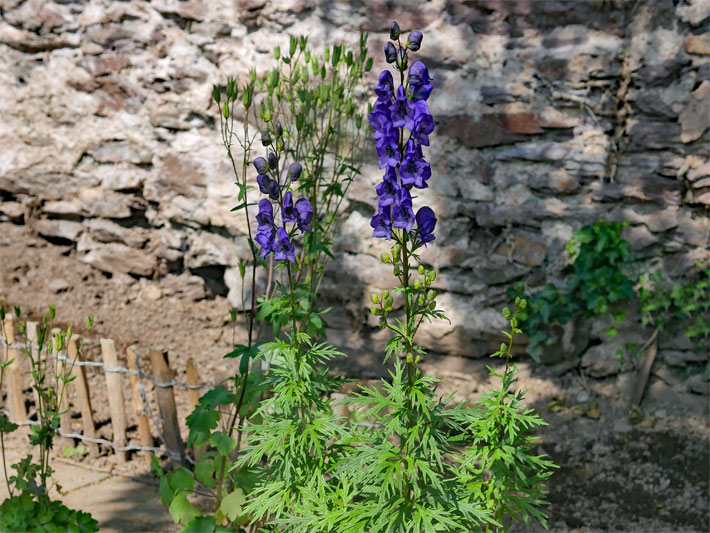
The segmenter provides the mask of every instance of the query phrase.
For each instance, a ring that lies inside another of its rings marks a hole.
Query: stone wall
[[[391,20],[425,31],[420,58],[429,65],[436,89],[429,102],[438,124],[429,154],[433,169],[432,186],[421,195],[438,214],[437,240],[422,257],[438,270],[439,302],[452,320],[426,328],[419,341],[434,352],[481,358],[498,346],[507,287],[521,279],[531,288],[559,280],[565,262],[564,245],[578,228],[601,218],[631,221],[625,232],[635,255],[679,281],[691,274],[695,261],[710,262],[710,150],[708,143],[710,84],[710,38],[706,0],[610,0],[581,2],[544,0],[323,1],[319,0],[110,1],[106,0],[0,0],[0,208],[3,218],[30,224],[40,235],[59,243],[73,243],[80,259],[116,276],[151,277],[198,298],[206,292],[224,293],[237,287],[236,260],[249,257],[243,219],[229,212],[237,196],[210,105],[210,88],[231,74],[243,80],[252,66],[271,66],[273,45],[287,43],[287,34],[307,34],[313,46],[339,41],[356,44],[359,30],[371,31],[370,46],[377,60],[370,82],[384,65],[380,55]],[[361,353],[383,344],[383,336],[367,313],[369,291],[389,285],[389,271],[376,260],[386,243],[369,238],[375,184],[381,177],[375,164],[354,185],[334,263],[324,285],[324,298],[338,303],[330,315],[331,340],[351,353]],[[615,373],[614,343],[639,341],[638,327],[629,327],[609,346],[600,325],[577,324],[560,358],[580,358],[591,374]],[[692,346],[679,335],[660,339],[670,365],[692,364]]]

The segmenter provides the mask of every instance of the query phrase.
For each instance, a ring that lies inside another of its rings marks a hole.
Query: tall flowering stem
[[[375,91],[376,101],[369,114],[370,124],[373,128],[380,168],[384,171],[383,180],[375,187],[378,198],[377,211],[370,221],[374,237],[396,241],[390,254],[383,254],[382,261],[393,265],[393,272],[400,282],[404,293],[405,322],[387,320],[392,307],[392,299],[387,291],[381,295],[372,295],[373,313],[380,316],[380,327],[389,327],[396,335],[387,351],[406,358],[408,385],[412,388],[417,372],[417,368],[422,352],[413,342],[418,326],[427,314],[436,312],[434,299],[436,295],[429,287],[436,276],[419,265],[417,272],[424,278],[413,280],[411,260],[418,260],[417,250],[435,239],[433,232],[436,224],[436,218],[431,207],[423,206],[414,214],[412,191],[427,188],[431,173],[431,167],[424,157],[422,147],[429,146],[429,135],[434,131],[434,121],[426,102],[434,87],[424,62],[415,61],[409,66],[409,52],[419,50],[423,35],[417,30],[410,33],[406,43],[402,44],[398,27],[390,33],[391,42],[386,43],[384,51],[387,62],[394,65],[400,83],[396,88],[391,70],[381,72]]]

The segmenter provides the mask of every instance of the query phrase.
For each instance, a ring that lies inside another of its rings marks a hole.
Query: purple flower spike
[[[283,198],[282,211],[281,216],[284,223],[288,222],[293,223],[297,222],[297,214],[293,204],[292,198],[292,194],[290,191],[285,194]]]
[[[288,234],[284,228],[278,227],[276,234],[276,239],[274,242],[274,253],[275,251],[274,260],[279,261],[288,259],[290,262],[295,263],[295,258],[294,253],[295,247],[290,241]]]
[[[419,237],[424,244],[435,240],[433,233],[437,220],[432,209],[426,206],[424,206],[417,211],[416,218],[416,222],[419,233]]]
[[[305,198],[301,198],[295,202],[295,210],[296,210],[298,219],[297,222],[299,229],[303,232],[311,232],[310,223],[312,219],[314,212],[311,207],[309,200]]]
[[[380,158],[380,168],[395,167],[399,164],[400,158],[399,150],[397,142],[397,138],[393,135],[380,139],[377,144],[377,153]],[[392,131],[396,133],[396,130]]]

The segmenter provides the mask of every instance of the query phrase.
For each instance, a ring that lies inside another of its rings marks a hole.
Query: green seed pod
[[[365,67],[365,71],[368,72],[372,69],[373,65],[373,59],[374,58],[370,57],[366,60]]]
[[[308,37],[306,36],[300,36],[300,43],[299,41],[300,50],[303,52],[305,50],[307,43]],[[308,61],[308,58],[305,60]]]
[[[330,60],[330,48],[328,47],[327,46],[324,50],[324,58],[326,62]]]
[[[291,57],[295,54],[298,44],[298,40],[295,36],[290,36],[289,51]]]
[[[216,103],[219,104],[221,99],[221,90],[219,86],[217,85],[213,85],[213,98]]]
[[[326,78],[326,69],[324,64],[321,68],[320,75],[321,73],[321,78],[324,79]]]
[[[359,129],[362,127],[363,117],[361,114],[357,114],[355,118],[355,123],[357,128]]]
[[[280,57],[280,46],[277,46],[273,48],[274,58],[278,61]]]
[[[381,259],[382,263],[386,264],[390,263],[390,255],[385,252],[383,252],[380,256],[380,261]]]
[[[379,295],[372,293],[370,299],[373,304],[378,304],[379,302]]]

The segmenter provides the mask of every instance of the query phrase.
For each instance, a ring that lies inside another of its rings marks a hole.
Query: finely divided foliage
[[[426,102],[435,87],[425,64],[409,57],[422,46],[423,33],[414,29],[402,43],[400,27],[394,22],[383,54],[395,69],[381,72],[368,116],[384,178],[376,187],[377,209],[371,220],[372,236],[393,241],[390,252],[381,254],[382,263],[391,265],[396,286],[371,296],[371,311],[391,333],[384,359],[391,360],[390,378],[377,386],[362,387],[341,402],[349,416],[336,416],[333,397],[347,380],[328,372],[328,362],[344,355],[325,342],[325,321],[314,305],[338,219],[339,206],[359,168],[362,116],[355,113],[354,85],[373,64],[366,51],[367,35],[361,36],[359,57],[340,45],[325,49],[320,60],[306,48],[306,38],[291,39],[288,56],[275,49],[275,58],[287,65],[258,80],[254,71],[241,95],[247,118],[253,102],[263,125],[260,140],[267,153],[249,161],[251,142],[247,119],[241,138],[232,130],[238,86],[231,78],[224,89],[215,86],[212,96],[221,109],[223,141],[238,180],[240,204],[234,209],[245,213],[252,253],[252,306],[243,308],[249,334],[247,345],[237,345],[224,357],[241,359],[231,387],[222,386],[203,396],[188,420],[190,445],[200,451],[194,471],[184,467],[166,474],[158,463],[154,468],[161,477],[160,496],[185,531],[401,532],[446,532],[506,530],[512,521],[536,519],[545,526],[545,483],[555,465],[535,451],[535,440],[528,432],[545,423],[523,404],[523,393],[514,391],[516,368],[510,361],[513,339],[527,301],[517,298],[514,312],[503,309],[511,330],[503,332],[509,342],[493,355],[506,359],[502,370],[489,369],[502,385],[473,405],[437,395],[438,379],[424,374],[419,366],[426,352],[414,340],[422,322],[447,318],[436,302],[436,273],[422,265],[418,252],[435,241],[436,216],[432,207],[418,205],[417,191],[427,188],[433,173],[424,153],[436,125]],[[186,497],[198,488],[214,495],[213,511],[201,512]],[[269,284],[264,295],[255,298],[257,265],[268,269]],[[272,324],[274,341],[256,343],[256,322]],[[246,175],[254,167],[261,200],[250,203]],[[240,177],[231,150],[235,135],[244,150]],[[395,296],[404,299],[404,312],[394,310]],[[249,207],[258,205],[253,233]],[[240,263],[240,274],[245,277],[246,263]]]

